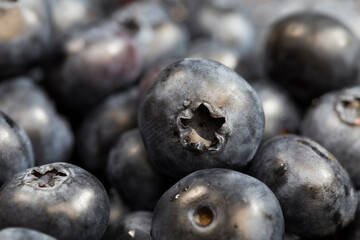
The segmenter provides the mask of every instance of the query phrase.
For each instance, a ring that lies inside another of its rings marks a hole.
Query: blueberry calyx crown
[[[53,188],[61,185],[65,180],[69,178],[70,174],[70,173],[63,168],[60,169],[56,167],[54,167],[50,165],[46,165],[31,169],[26,174],[24,178],[25,182],[25,184],[38,188]]]
[[[337,100],[335,103],[335,110],[337,114],[341,121],[350,125],[355,126],[359,126],[360,124],[360,95],[341,95]]]
[[[196,106],[190,107],[190,103],[184,103],[184,105],[188,107],[182,112],[180,114],[178,118],[178,125],[180,132],[180,137],[182,145],[187,148],[200,151],[209,150],[215,151],[219,150],[224,143],[225,139],[224,135],[223,128],[222,128],[226,121],[225,117],[224,117],[216,111],[215,112],[213,108],[210,104],[206,103],[202,103],[194,104]]]
[[[196,225],[200,227],[207,227],[211,225],[211,224],[214,220],[215,216],[214,212],[210,207],[206,206],[201,206],[200,204],[194,212],[193,216],[193,220]]]
[[[135,33],[139,31],[140,29],[139,23],[138,23],[136,19],[132,18],[127,18],[129,19],[125,19],[121,24],[123,26],[132,33]]]

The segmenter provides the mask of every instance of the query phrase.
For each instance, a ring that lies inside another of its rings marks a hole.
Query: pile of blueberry
[[[0,240],[288,240],[360,240],[360,211],[357,207],[360,196],[360,72],[360,4],[357,0],[66,0],[1,0],[0,8]]]

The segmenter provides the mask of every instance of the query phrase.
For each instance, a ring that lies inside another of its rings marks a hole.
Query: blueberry
[[[109,200],[106,191],[99,181],[92,175],[86,171],[74,165],[66,163],[54,163],[50,164],[28,169],[16,175],[4,184],[0,191],[0,207],[2,210],[0,213],[0,228],[11,227],[24,227],[34,229],[48,234],[60,239],[68,240],[91,239],[100,239],[105,230],[109,220]]]
[[[123,133],[117,144],[111,150],[107,164],[107,176],[111,185],[119,192],[126,203],[133,209],[144,210],[148,210],[152,211],[161,195],[171,186],[171,181],[155,171],[148,161],[146,150],[143,144],[141,136],[138,129],[134,129]]]
[[[150,160],[156,169],[171,177],[178,178],[199,169],[215,167],[220,167],[240,169],[246,165],[253,157],[260,143],[262,137],[264,124],[264,117],[260,100],[255,92],[246,81],[230,69],[214,61],[202,59],[185,59],[172,64],[160,73],[145,95],[139,108],[138,123]]]
[[[185,28],[171,20],[162,4],[148,1],[141,1],[137,2],[131,3],[116,11],[113,15],[112,18],[122,26],[126,28],[134,40],[135,44],[139,50],[144,63],[144,69],[148,68],[159,61],[166,58],[173,58],[182,57],[185,53],[188,45],[189,35]]]
[[[54,107],[44,91],[35,84],[28,77],[20,77],[0,83],[0,110],[9,115],[19,126],[23,128],[29,137],[33,146],[35,161],[35,165],[40,165],[52,162],[64,161],[68,161],[73,147],[73,135],[69,125],[65,119],[57,113]]]
[[[150,233],[151,225],[152,213],[147,211],[136,211],[138,212],[133,212],[125,216],[119,223],[117,227],[117,233],[115,238],[113,239],[118,240],[151,240]]]
[[[0,175],[0,186],[7,180],[17,173],[34,166],[34,160],[32,146],[30,141],[27,135],[24,130],[17,125],[10,117],[1,112],[0,113],[0,143],[1,147],[0,152],[0,166],[1,170]]]
[[[136,87],[127,91],[118,93],[113,95],[108,98],[96,108],[90,112],[89,112],[80,128],[78,138],[78,150],[80,154],[82,165],[88,170],[92,172],[99,172],[103,171],[106,165],[108,154],[111,148],[116,142],[122,133],[138,126],[136,122],[137,116],[136,110],[138,103],[138,91]]]
[[[140,56],[132,41],[125,31],[112,21],[108,21],[101,24],[93,26],[82,31],[78,31],[70,36],[64,43],[64,59],[59,65],[55,65],[48,83],[58,103],[66,109],[73,111],[84,111],[92,107],[108,96],[120,89],[124,89],[133,84],[140,72],[141,64]]]
[[[254,178],[232,170],[222,169],[207,169],[195,172],[182,179],[167,191],[160,199],[154,211],[152,220],[151,235],[153,240],[175,240],[222,239],[235,240],[239,239],[248,240],[252,239],[256,240],[269,239],[278,240],[283,239],[284,231],[284,221],[281,209],[278,201],[274,195],[266,185]]]
[[[360,47],[358,39],[355,36],[347,27],[337,20],[329,16],[323,14],[312,12],[302,12],[287,17],[277,22],[273,27],[268,36],[266,45],[265,56],[265,65],[270,78],[284,85],[301,103],[307,103],[313,98],[319,96],[327,91],[351,85],[356,81],[358,73],[358,63],[360,55]]]
[[[5,228],[0,231],[0,239],[3,240],[56,240],[56,239],[48,235],[34,230],[23,228]]]
[[[295,135],[284,135],[275,137],[266,142],[259,150],[257,154],[251,163],[249,173],[263,182],[272,190],[278,199],[283,211],[287,230],[304,237],[323,237],[334,233],[350,223],[354,217],[357,203],[357,196],[351,181],[347,173],[338,162],[333,155],[320,145],[308,138]]]
[[[258,80],[260,81],[251,82],[252,86],[258,94],[262,102],[265,118],[265,126],[263,138],[263,142],[277,135],[289,133],[296,133],[300,126],[301,118],[300,111],[298,107],[293,100],[285,90],[276,84],[272,82],[264,80]]]
[[[359,166],[360,160],[360,141],[359,137],[360,131],[360,87],[355,87],[337,91],[331,92],[324,95],[313,103],[315,104],[309,109],[304,118],[302,123],[301,130],[302,134],[311,138],[318,142],[331,151],[337,158],[342,165],[348,172],[354,183],[358,189],[360,186],[360,170]]]
[[[39,63],[46,54],[50,44],[51,30],[49,22],[49,15],[47,7],[47,0],[40,0],[36,1],[28,0],[18,0],[14,1],[1,1],[0,6],[0,78],[10,77],[21,73],[25,70]]]

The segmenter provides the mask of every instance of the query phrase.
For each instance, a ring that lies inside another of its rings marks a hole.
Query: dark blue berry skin
[[[199,8],[203,5],[204,1],[202,0],[197,1],[187,0],[176,1],[170,0],[162,0],[161,2],[163,3],[171,18],[175,21],[181,23],[185,23],[187,24],[187,28],[191,27],[191,23],[192,17],[196,14],[197,14]],[[205,1],[205,2],[209,3],[209,1]]]
[[[160,61],[156,64],[151,67],[146,71],[143,74],[140,80],[139,85],[139,99],[143,98],[143,97],[146,93],[147,90],[152,84],[156,79],[157,75],[169,65],[173,63],[178,60],[173,59],[169,58],[171,59],[167,59]]]
[[[87,27],[101,20],[103,13],[101,5],[102,0],[48,0],[50,4],[51,21],[53,29],[53,52],[58,52],[61,45],[68,36],[79,29]]]
[[[218,167],[237,169],[244,167],[253,158],[262,138],[264,123],[264,116],[260,100],[256,93],[246,81],[229,68],[214,61],[202,59],[184,59],[170,65],[160,73],[143,98],[139,108],[138,122],[140,131],[149,155],[149,159],[156,169],[173,178],[179,178],[199,169]]]
[[[64,53],[63,61],[58,65],[53,66],[55,69],[50,73],[49,84],[51,91],[56,98],[57,103],[67,110],[74,111],[84,111],[94,106],[108,96],[117,91],[128,87],[133,84],[140,72],[141,64],[140,56],[133,42],[124,30],[113,21],[106,21],[101,24],[95,25],[82,31],[78,31],[70,36],[65,42],[63,47]]]
[[[23,228],[5,228],[0,231],[0,239],[3,240],[56,240],[55,238],[48,235],[31,229]]]
[[[357,203],[357,195],[350,179],[347,173],[338,162],[333,155],[320,145],[308,138],[295,135],[286,135],[273,138],[266,142],[259,150],[257,154],[251,163],[249,173],[263,182],[272,190],[278,199],[283,211],[287,230],[304,237],[322,237],[333,234],[338,230],[349,224],[354,217]]]
[[[46,233],[59,239],[68,240],[81,240],[100,239],[104,232],[108,223],[110,211],[108,195],[100,182],[92,175],[83,169],[71,164],[65,163],[53,163],[50,164],[28,169],[16,175],[4,184],[0,191],[0,207],[2,210],[0,214],[0,227],[24,227],[34,229]]]
[[[206,39],[201,39],[193,42],[188,51],[187,56],[189,58],[204,58],[213,60],[225,65],[233,70],[235,70],[238,65],[242,59],[240,58],[243,56],[229,46],[212,40]]]
[[[284,240],[300,240],[302,239],[298,236],[290,233],[285,233]]]
[[[360,141],[359,137],[360,131],[360,87],[355,87],[337,91],[331,92],[324,95],[314,102],[312,107],[307,112],[303,120],[301,127],[301,134],[313,139],[331,151],[336,157],[349,174],[357,189],[360,187],[360,170],[359,166],[360,162]]]
[[[184,27],[171,20],[162,4],[149,1],[139,1],[128,4],[114,13],[112,17],[118,24],[127,29],[140,53],[141,58],[143,61],[143,69],[147,69],[161,60],[168,58],[175,58],[182,57],[186,52],[189,39],[189,35]]]
[[[27,135],[24,130],[17,125],[10,117],[1,112],[0,113],[0,170],[0,185],[12,177],[17,173],[34,166],[34,159],[32,147],[31,143]]]
[[[301,119],[300,111],[298,107],[293,100],[287,93],[284,89],[272,82],[264,80],[257,81],[251,82],[251,85],[255,90],[258,94],[261,100],[264,112],[265,118],[265,127],[264,131],[263,140],[264,141],[281,134],[291,133],[295,133],[299,130]]]
[[[101,239],[102,240],[112,240],[116,239],[117,226],[118,226],[121,219],[123,219],[125,215],[129,213],[129,208],[125,205],[123,201],[117,192],[114,188],[111,188],[108,193],[110,202],[110,217],[108,225],[104,234]]]
[[[265,62],[266,70],[271,79],[280,83],[294,95],[301,103],[306,103],[328,91],[341,88],[355,83],[358,73],[358,65],[360,54],[360,48],[359,41],[351,31],[347,27],[337,20],[329,16],[313,12],[302,12],[287,17],[275,23],[267,38],[265,54]]]
[[[237,70],[242,76],[244,71],[250,74],[250,76],[244,75],[245,79],[251,80],[261,78],[268,78],[263,65],[264,59],[264,51],[266,38],[274,22],[293,13],[298,12],[305,9],[305,6],[309,5],[309,1],[296,0],[292,1],[277,1],[247,0],[242,1],[232,0],[214,0],[219,6],[224,5],[224,9],[236,9],[246,19],[252,23],[255,33],[255,38],[252,39],[253,43],[249,43],[253,45],[247,59],[246,64],[241,64]]]
[[[137,211],[129,214],[124,217],[119,223],[117,227],[117,231],[114,240],[151,240],[150,231],[151,227],[152,213],[147,211]]]
[[[88,114],[80,128],[78,140],[79,148],[78,150],[81,157],[82,166],[86,169],[92,172],[101,172],[105,168],[109,152],[111,148],[117,141],[121,134],[128,130],[137,127],[137,117],[138,91],[136,87],[127,91],[118,93],[113,95],[108,98],[96,108]]]
[[[120,7],[120,4],[121,0],[103,0],[102,3],[103,8],[106,14],[110,14],[115,11]]]
[[[357,1],[313,1],[312,9],[319,12],[330,15],[343,23],[350,28],[355,35],[360,39],[360,29],[359,24],[357,24],[360,20],[360,10]]]
[[[19,126],[25,130],[31,141],[33,148],[36,166],[53,162],[64,161],[68,161],[70,155],[72,151],[73,143],[73,134],[67,121],[57,113],[51,101],[47,96],[44,91],[40,88],[28,78],[24,77],[19,77],[0,84],[0,110],[10,116]]]
[[[255,26],[256,26],[257,30],[266,32],[270,29],[268,28],[277,21],[290,15],[304,10],[309,5],[312,0],[308,1],[304,1],[300,0],[281,2],[283,1],[267,1],[265,2],[261,0],[245,0],[245,6],[242,6],[244,10],[243,11],[247,12],[251,17]],[[238,1],[229,1],[231,2],[235,2],[236,5]]]
[[[226,4],[221,3],[217,4],[214,0],[212,4],[205,0],[204,3],[193,16],[189,20],[191,21],[189,25],[192,32],[193,37],[198,37],[200,36],[209,38],[226,45],[230,46],[240,54],[247,55],[254,53],[256,40],[256,31],[250,18],[246,14],[239,11],[234,6],[226,6]]]
[[[36,1],[28,0],[18,0],[16,1],[1,1],[0,6],[0,79],[9,77],[20,74],[29,68],[41,62],[41,60],[46,54],[49,48],[51,36],[51,28],[48,9],[47,8],[47,0],[41,0]]]
[[[245,240],[263,240],[267,239],[282,240],[284,233],[284,220],[279,203],[275,196],[266,185],[254,178],[236,171],[225,169],[208,169],[195,172],[182,179],[168,190],[160,199],[153,213],[151,232],[152,240],[192,240],[219,239],[236,240],[240,239]]]
[[[112,13],[120,8],[124,7],[124,6],[129,4],[133,2],[140,1],[138,0],[101,0],[104,10],[106,14],[107,15],[111,15]]]
[[[360,192],[358,191],[357,190],[358,199],[358,203],[354,221],[342,232],[342,238],[340,239],[349,240],[356,240],[360,238],[360,196]]]
[[[152,211],[161,196],[171,185],[172,181],[155,171],[148,160],[147,153],[138,129],[134,129],[123,133],[117,144],[111,150],[107,164],[107,176],[110,183],[121,195],[124,200],[132,209],[141,210],[147,210]]]

